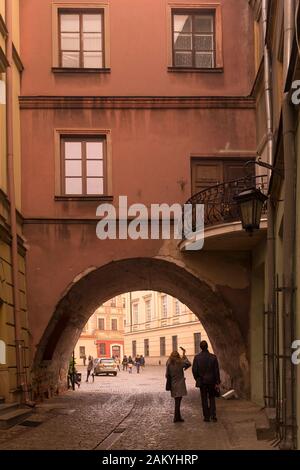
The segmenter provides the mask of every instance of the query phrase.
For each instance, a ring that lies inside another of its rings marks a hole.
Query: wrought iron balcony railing
[[[268,175],[262,175],[260,176],[247,176],[237,180],[226,182],[213,186],[207,188],[191,197],[185,204],[192,204],[192,228],[194,232],[196,229],[196,204],[204,204],[204,223],[205,227],[228,223],[240,220],[240,216],[238,206],[234,198],[247,189],[255,187],[265,193],[267,192],[268,186]],[[263,211],[266,212],[266,206]]]

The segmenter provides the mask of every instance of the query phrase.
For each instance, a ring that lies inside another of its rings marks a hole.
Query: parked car
[[[114,359],[112,358],[99,358],[94,360],[94,375],[98,376],[99,375],[109,375],[111,374],[115,376],[117,375],[117,365]]]

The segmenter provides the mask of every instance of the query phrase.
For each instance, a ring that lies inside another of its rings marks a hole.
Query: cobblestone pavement
[[[95,376],[95,382],[85,383],[85,373],[82,369],[83,381],[80,388],[39,404],[35,413],[28,419],[41,423],[35,428],[19,425],[7,431],[0,430],[0,450],[37,449],[75,449],[82,450],[93,449],[138,450],[145,449],[162,450],[241,449],[272,449],[271,444],[265,441],[256,441],[255,422],[263,422],[263,414],[258,407],[244,400],[218,400],[218,423],[204,423],[201,416],[199,390],[195,389],[191,371],[186,372],[188,396],[183,398],[182,413],[185,419],[184,423],[173,423],[173,402],[169,393],[164,391],[165,386],[164,367],[146,367],[140,374],[121,371],[117,377]]]

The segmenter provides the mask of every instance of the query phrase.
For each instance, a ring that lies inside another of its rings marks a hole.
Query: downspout
[[[267,384],[265,392],[265,402],[268,407],[275,407],[276,386],[275,379],[275,289],[275,246],[274,223],[274,205],[272,199],[269,197],[268,206],[267,252],[268,292],[267,342]],[[267,158],[269,164],[273,165],[273,121],[272,98],[271,63],[270,53],[267,41],[268,9],[269,0],[262,0],[262,16],[264,40],[264,85],[267,128]]]
[[[290,101],[289,95],[287,92],[284,97],[283,106],[283,133],[284,155],[284,194],[283,237],[283,290],[284,294],[283,299],[283,368],[282,372],[283,392],[283,429],[281,445],[281,449],[293,449],[295,440],[295,410],[294,367],[291,360],[294,325],[294,275],[295,265],[294,261],[295,255],[295,226],[296,204],[296,161],[295,138],[295,129],[296,121],[293,107]],[[295,0],[285,0],[284,5],[284,60],[283,75],[285,84],[289,67],[294,36],[295,16]]]
[[[10,205],[10,219],[12,242],[12,268],[13,290],[14,308],[13,306],[14,318],[16,357],[17,379],[17,387],[22,390],[22,372],[21,315],[19,289],[18,245],[15,194],[14,167],[13,124],[13,53],[12,32],[13,28],[12,7],[12,0],[5,0],[6,22],[8,34],[6,41],[6,54],[9,65],[6,72],[6,94],[7,98],[6,113],[7,156],[7,168],[8,190],[8,194]]]

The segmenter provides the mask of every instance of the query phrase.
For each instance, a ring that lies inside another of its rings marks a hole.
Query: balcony
[[[194,195],[185,204],[192,204],[192,214],[191,227],[186,227],[196,234],[196,205],[200,204],[204,205],[204,227],[205,237],[204,250],[225,250],[233,248],[240,250],[248,249],[257,244],[262,239],[267,228],[267,211],[266,204],[263,210],[263,215],[261,223],[261,230],[257,231],[250,237],[242,228],[238,206],[234,198],[247,189],[255,187],[265,193],[268,191],[268,175],[262,175],[258,176],[249,176],[236,180],[223,183],[209,187]],[[184,237],[178,247],[183,251],[187,250],[189,244],[193,243],[193,240],[189,240]]]

